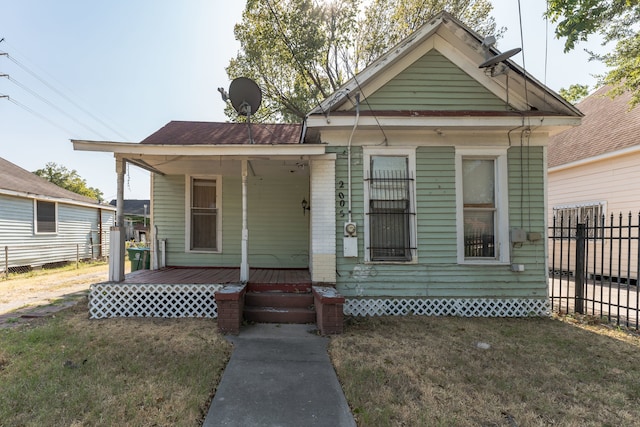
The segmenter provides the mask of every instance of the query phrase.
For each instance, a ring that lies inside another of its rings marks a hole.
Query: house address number
[[[343,190],[345,185],[344,181],[340,180],[339,182],[338,180],[338,199],[339,213],[340,217],[345,217],[344,207],[346,203],[345,200],[345,196],[344,192],[339,190]]]

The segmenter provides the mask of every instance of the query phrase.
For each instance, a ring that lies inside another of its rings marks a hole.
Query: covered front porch
[[[248,143],[246,124],[189,122],[172,122],[138,144],[88,141],[73,141],[75,149],[114,152],[118,185],[118,206],[123,206],[125,174],[127,163],[151,171],[150,252],[152,269],[161,269],[167,266],[194,267],[238,267],[240,284],[250,282],[250,268],[306,268],[314,283],[335,283],[335,223],[331,220],[335,215],[334,184],[335,154],[326,154],[323,144],[300,144],[300,126],[284,125],[262,125],[253,127],[253,139]],[[124,241],[122,233],[122,211],[118,209],[116,225],[111,232],[110,282],[127,283],[124,274]]]

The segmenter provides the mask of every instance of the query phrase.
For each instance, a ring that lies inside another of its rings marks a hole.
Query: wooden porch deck
[[[207,267],[167,267],[159,270],[138,270],[126,275],[123,284],[238,284],[240,279],[240,268]],[[256,285],[290,285],[311,284],[309,269],[281,269],[251,268],[249,274],[249,284]]]

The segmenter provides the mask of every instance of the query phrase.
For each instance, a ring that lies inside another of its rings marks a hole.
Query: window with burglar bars
[[[605,207],[603,202],[579,205],[565,206],[558,206],[553,208],[553,213],[555,220],[554,236],[558,238],[575,238],[576,226],[579,222],[587,226],[586,233],[586,237],[593,238],[597,238],[602,237],[603,229],[602,225],[605,212]]]
[[[409,171],[408,160],[407,156],[371,156],[370,173],[368,178],[369,192],[368,210],[369,230],[369,255],[371,261],[412,261],[411,221],[412,211],[411,195],[412,179]]]

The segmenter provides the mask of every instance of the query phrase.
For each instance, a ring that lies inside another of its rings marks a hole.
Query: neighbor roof
[[[138,216],[142,216],[150,214],[150,200],[146,199],[124,199],[124,215]],[[117,206],[117,200],[112,199],[109,204],[113,206]],[[146,204],[146,209],[144,208]]]
[[[573,128],[551,137],[548,149],[548,167],[554,167],[617,151],[640,144],[638,137],[640,133],[640,107],[629,110],[630,93],[626,93],[613,99],[605,94],[612,88],[604,86],[576,105],[585,115],[580,126]]]
[[[84,203],[97,204],[96,200],[83,196],[60,187],[0,157],[0,190],[6,190],[11,192],[20,193],[35,197],[47,197],[70,200]]]
[[[163,127],[143,140],[141,144],[164,145],[230,145],[249,144],[249,130],[246,123],[197,122],[190,121],[171,121]],[[251,123],[251,132],[254,144],[269,145],[296,144],[300,143],[301,129],[301,124],[273,124]]]

